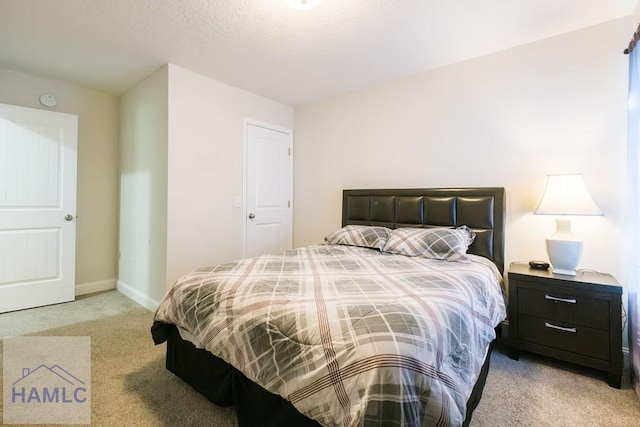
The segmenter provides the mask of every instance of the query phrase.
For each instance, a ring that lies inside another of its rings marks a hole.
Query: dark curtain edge
[[[636,30],[633,34],[633,36],[629,43],[627,47],[623,52],[623,53],[627,55],[631,53],[634,49],[638,40],[640,39],[640,24],[639,24]]]

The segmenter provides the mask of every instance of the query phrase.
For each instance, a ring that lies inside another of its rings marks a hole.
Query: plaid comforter
[[[466,404],[486,356],[489,343],[496,337],[494,329],[506,316],[499,272],[489,260],[473,255],[471,263],[451,262],[385,254],[366,248],[332,245],[317,245],[197,270],[181,278],[165,296],[155,315],[155,320],[178,325],[185,339],[223,359],[264,388],[289,400],[300,412],[326,426],[407,426],[460,425],[465,418]]]

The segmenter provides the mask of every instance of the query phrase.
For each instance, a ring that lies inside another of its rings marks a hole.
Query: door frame
[[[294,206],[293,187],[293,159],[294,155],[293,138],[293,129],[288,128],[261,121],[245,118],[243,124],[243,170],[242,219],[242,255],[245,259],[247,255],[247,199],[248,147],[248,126],[251,125],[287,134],[291,140],[291,154],[289,157],[291,172],[291,179],[290,183],[291,191],[291,224],[290,222],[292,241],[293,239],[293,210]]]

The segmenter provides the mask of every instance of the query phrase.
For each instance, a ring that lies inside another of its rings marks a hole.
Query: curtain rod
[[[634,33],[633,37],[630,41],[627,48],[624,50],[624,54],[628,54],[632,52],[636,45],[636,44],[640,38],[640,24]]]

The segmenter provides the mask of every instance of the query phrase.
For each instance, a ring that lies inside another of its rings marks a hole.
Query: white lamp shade
[[[322,0],[282,0],[286,5],[294,9],[299,10],[308,10],[316,7],[320,4]]]
[[[552,174],[547,176],[547,183],[541,199],[537,207],[534,212],[535,214],[556,215],[602,215],[602,213],[591,197],[585,185],[582,174]]]

